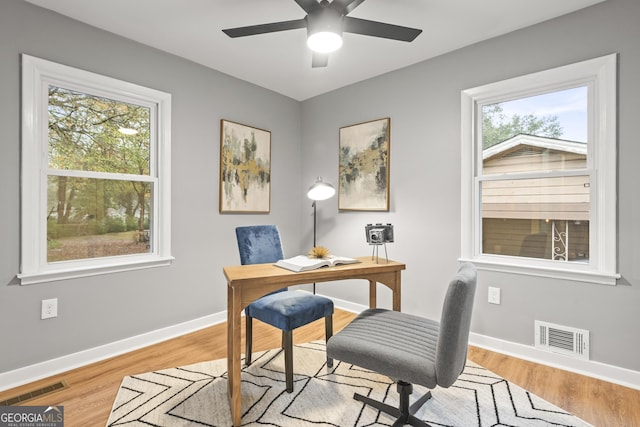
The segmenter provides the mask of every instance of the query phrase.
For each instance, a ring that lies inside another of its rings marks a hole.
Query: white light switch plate
[[[501,302],[501,289],[496,287],[488,287],[488,302],[494,304],[500,304]]]

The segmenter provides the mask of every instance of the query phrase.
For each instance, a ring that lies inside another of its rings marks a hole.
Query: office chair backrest
[[[236,228],[236,234],[241,263],[242,265],[264,263],[273,263],[284,258],[282,246],[278,228],[274,225],[260,225],[256,226],[244,226]]]
[[[469,263],[465,263],[460,268],[457,274],[450,283],[444,300],[437,346],[436,351],[436,372],[437,384],[443,387],[449,387],[454,383],[464,368],[466,362],[471,318],[476,286],[477,274],[475,267]]]

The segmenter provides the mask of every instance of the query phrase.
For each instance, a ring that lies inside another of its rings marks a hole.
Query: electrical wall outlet
[[[53,299],[42,300],[41,309],[41,319],[45,319],[57,317],[58,313],[57,314],[58,306],[58,302],[57,297]]]
[[[500,304],[501,302],[501,289],[496,287],[488,287],[488,302],[494,304]]]

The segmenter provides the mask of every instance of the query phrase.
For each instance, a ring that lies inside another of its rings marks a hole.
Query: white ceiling
[[[89,24],[188,59],[298,100],[303,100],[360,81],[502,34],[559,16],[605,0],[367,0],[348,15],[355,17],[422,29],[423,33],[410,43],[345,33],[343,47],[330,55],[328,68],[311,68],[311,53],[306,46],[306,29],[301,29],[233,39],[222,33],[221,29],[304,18],[305,12],[292,0],[111,0],[104,2],[81,0],[25,0],[32,3]]]

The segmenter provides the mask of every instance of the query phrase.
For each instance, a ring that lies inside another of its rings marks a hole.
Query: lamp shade
[[[329,183],[323,181],[322,177],[318,177],[316,181],[309,189],[307,193],[307,197],[312,200],[325,200],[331,198],[335,193],[335,188]]]

